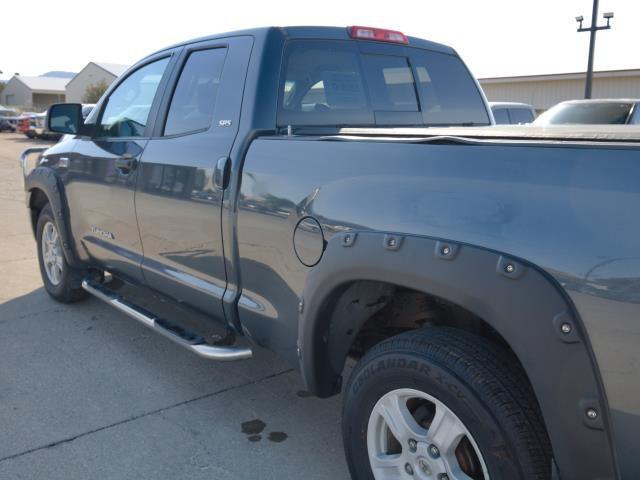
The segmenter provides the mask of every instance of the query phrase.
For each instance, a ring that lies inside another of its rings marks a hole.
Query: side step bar
[[[84,290],[132,318],[204,358],[212,360],[228,361],[252,358],[252,351],[250,347],[238,345],[215,345],[207,344],[203,337],[186,330],[180,326],[169,321],[158,317],[141,307],[128,302],[122,297],[102,284],[85,278],[81,283]]]

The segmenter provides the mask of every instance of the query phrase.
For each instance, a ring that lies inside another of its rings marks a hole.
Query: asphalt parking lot
[[[271,353],[259,349],[251,360],[233,363],[213,363],[192,355],[93,298],[72,306],[53,302],[42,288],[36,257],[36,247],[25,209],[21,174],[17,161],[20,151],[38,143],[21,135],[1,133],[0,144],[0,479],[166,479],[348,479],[340,434],[340,398],[321,400],[305,395],[299,375]]]

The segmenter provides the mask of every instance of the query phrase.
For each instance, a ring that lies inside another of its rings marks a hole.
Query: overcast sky
[[[307,1],[189,0],[164,1],[122,0],[97,1],[85,0],[30,0],[26,2],[5,0],[0,8],[3,41],[0,50],[0,78],[8,79],[15,71],[25,75],[36,75],[52,70],[78,71],[90,61],[131,64],[147,54],[178,41],[214,33],[250,27],[273,25],[360,25],[384,27],[400,30],[407,34],[451,45],[459,52],[477,77],[552,73],[584,71],[586,67],[589,35],[576,33],[575,16],[582,15],[590,22],[592,0],[391,0],[384,1],[336,0]],[[614,11],[613,29],[598,33],[595,70],[640,68],[639,38],[640,24],[640,0],[600,0],[600,21],[602,12]]]

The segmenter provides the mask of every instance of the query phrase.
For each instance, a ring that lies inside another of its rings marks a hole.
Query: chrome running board
[[[139,306],[129,302],[115,292],[104,285],[86,277],[82,282],[82,288],[89,293],[127,315],[201,357],[212,360],[228,361],[252,358],[252,351],[250,347],[238,345],[213,345],[206,343],[203,337],[187,330],[177,324],[161,318]]]

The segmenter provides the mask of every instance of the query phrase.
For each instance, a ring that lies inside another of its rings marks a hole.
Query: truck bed
[[[549,127],[526,125],[506,125],[504,126],[478,127],[441,127],[419,128],[346,128],[340,129],[338,137],[346,138],[369,137],[396,137],[418,141],[430,140],[438,137],[492,141],[498,140],[511,141],[587,142],[585,143],[602,142],[627,143],[640,144],[640,126],[618,125],[574,125]]]

